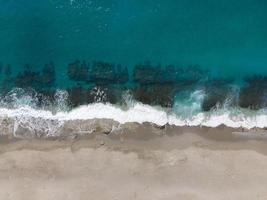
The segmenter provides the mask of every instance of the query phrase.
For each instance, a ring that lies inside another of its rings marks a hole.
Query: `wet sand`
[[[102,200],[146,199],[178,200],[196,200],[240,200],[267,200],[267,132],[263,130],[247,130],[226,128],[222,126],[217,128],[197,127],[193,128],[185,127],[181,128],[172,126],[158,127],[146,124],[141,126],[136,124],[121,133],[111,133],[97,132],[91,135],[48,139],[16,139],[3,136],[0,145],[0,199],[9,200],[57,200],[61,199],[68,200],[84,200],[93,199]]]

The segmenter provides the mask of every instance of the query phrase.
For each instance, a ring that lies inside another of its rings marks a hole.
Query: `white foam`
[[[250,129],[255,127],[262,128],[267,127],[267,112],[263,111],[255,112],[249,116],[240,111],[236,115],[230,110],[213,111],[205,113],[199,113],[189,118],[181,118],[173,113],[167,114],[167,112],[160,108],[142,104],[140,103],[136,103],[126,110],[110,104],[96,103],[94,104],[90,104],[86,106],[82,106],[74,109],[69,112],[59,112],[53,115],[51,111],[37,110],[28,106],[20,107],[22,108],[12,109],[0,108],[0,117],[7,117],[19,119],[39,118],[59,121],[96,119],[112,119],[120,123],[135,122],[139,123],[150,122],[161,126],[167,124],[179,126],[201,126],[216,127],[223,124],[229,127],[242,127]]]

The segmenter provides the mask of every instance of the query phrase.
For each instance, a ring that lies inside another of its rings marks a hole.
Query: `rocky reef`
[[[246,82],[246,86],[241,89],[240,96],[239,104],[241,107],[254,109],[258,109],[263,108],[267,106],[267,76],[257,75],[252,75],[254,76],[247,77],[243,80]]]
[[[96,61],[91,64],[90,64],[85,61],[81,62],[77,59],[76,61],[70,64],[69,65],[67,74],[70,80],[81,82],[92,83],[98,85],[120,84],[123,84],[129,81],[128,67],[122,67],[120,64],[116,65],[111,63],[99,61]]]
[[[204,87],[205,94],[206,94],[202,103],[202,108],[204,111],[208,111],[215,108],[222,108],[227,102],[228,106],[235,106],[236,101],[236,96],[238,96],[234,93],[239,91],[235,91],[235,89],[233,85],[234,79],[227,79],[223,78],[221,79],[216,79],[206,80],[203,85]]]
[[[185,68],[177,66],[171,65],[161,66],[160,64],[156,65],[151,65],[149,61],[144,63],[138,64],[134,67],[133,78],[134,81],[142,85],[153,84],[168,84],[191,85],[196,83],[204,77],[207,76],[207,71],[201,69],[200,66],[196,65],[192,66],[189,66]]]
[[[234,78],[212,78],[210,72],[197,65],[191,65],[186,67],[171,65],[152,64],[149,62],[138,63],[131,69],[120,64],[102,61],[95,61],[91,62],[76,60],[68,65],[66,72],[67,77],[65,87],[57,87],[57,81],[56,68],[53,62],[49,62],[40,68],[34,68],[29,65],[25,65],[24,70],[14,73],[12,69],[11,65],[0,63],[1,91],[1,100],[9,99],[12,93],[9,92],[17,88],[22,88],[27,95],[36,100],[38,106],[45,106],[52,105],[58,100],[57,91],[61,89],[67,91],[66,99],[66,104],[71,107],[97,102],[108,102],[114,104],[121,104],[125,103],[124,98],[125,94],[129,94],[136,100],[145,104],[155,105],[159,105],[163,107],[174,107],[175,99],[180,94],[189,93],[199,89],[205,93],[201,106],[203,111],[207,111],[225,106],[238,106],[243,108],[260,109],[267,106],[267,76],[259,75],[254,75],[244,78],[244,84],[238,85]]]
[[[45,64],[45,65],[41,71],[34,71],[29,65],[25,65],[24,70],[24,71],[18,73],[14,79],[15,86],[21,88],[33,88],[38,91],[41,91],[49,89],[55,86],[56,78],[55,68],[53,63],[51,61],[49,64]]]

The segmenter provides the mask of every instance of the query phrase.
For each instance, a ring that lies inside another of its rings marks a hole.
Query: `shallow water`
[[[133,121],[142,122],[147,121],[160,124],[170,123],[170,117],[175,125],[198,125],[205,124],[209,126],[224,124],[235,127],[265,127],[267,123],[266,117],[267,95],[267,13],[266,15],[267,3],[261,0],[245,0],[227,1],[167,0],[163,2],[159,0],[108,0],[50,0],[38,2],[33,0],[15,1],[0,0],[0,70],[1,92],[0,104],[2,115],[12,112],[27,114],[28,110],[21,112],[22,107],[54,113],[67,112],[81,105],[89,105],[82,112],[82,116],[87,116],[91,112],[90,118],[97,117],[115,119],[120,122]],[[102,103],[101,115],[94,112],[94,103]],[[163,113],[162,119],[155,119],[152,113],[156,109]],[[132,110],[141,105],[142,109],[136,112],[135,117],[131,118]],[[121,110],[116,114],[112,113],[118,106]],[[174,65],[174,68],[167,65]]]

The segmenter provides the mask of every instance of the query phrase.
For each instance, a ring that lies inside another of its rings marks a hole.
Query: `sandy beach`
[[[78,137],[70,139],[11,139],[3,136],[0,145],[0,199],[9,200],[57,200],[61,199],[68,200],[76,199],[83,200],[94,199],[103,200],[110,199],[114,200],[131,199],[145,200],[150,199],[175,200],[179,199],[184,200],[206,200],[211,199],[226,200],[249,200],[256,199],[263,200],[267,199],[267,152],[265,131],[261,130],[245,132],[224,127],[214,128],[201,128],[155,127],[148,125],[136,125],[135,131],[121,134],[110,134],[96,133],[86,137]]]

